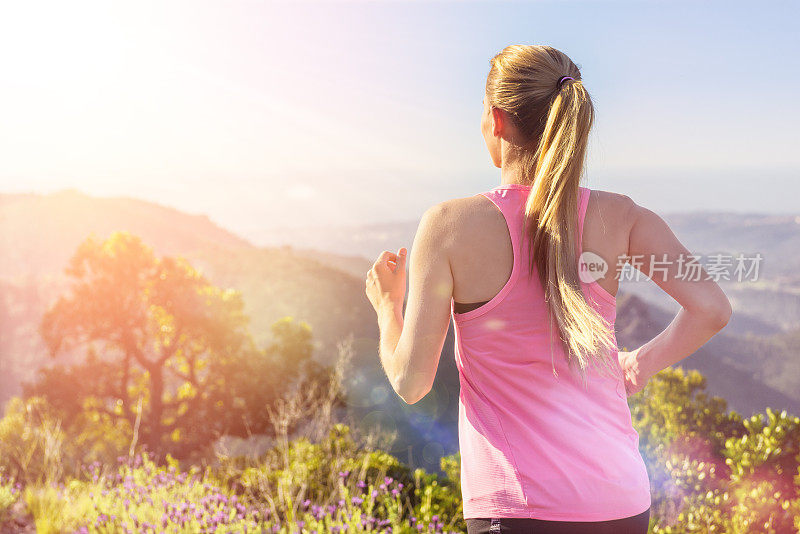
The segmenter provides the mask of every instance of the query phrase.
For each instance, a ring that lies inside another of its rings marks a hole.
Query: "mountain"
[[[730,408],[748,416],[755,412],[760,412],[767,406],[797,412],[800,406],[797,384],[800,367],[797,357],[797,345],[791,346],[782,339],[789,336],[795,340],[799,333],[782,333],[765,337],[741,336],[730,324],[697,351],[677,364],[685,369],[696,369],[705,375],[708,381],[708,392],[726,399]],[[632,293],[623,293],[618,296],[617,337],[619,348],[630,350],[639,347],[663,331],[674,317],[674,314],[645,301]],[[773,368],[765,367],[767,361],[771,362]]]
[[[743,334],[768,335],[792,329],[800,325],[800,214],[776,215],[729,213],[673,213],[662,215],[675,234],[692,253],[703,258],[710,254],[720,253],[733,256],[742,253],[747,259],[761,253],[756,276],[745,276],[743,281],[719,280],[720,284],[731,299],[736,312],[731,325]],[[401,246],[411,247],[419,221],[400,221],[375,225],[361,225],[342,227],[323,227],[287,228],[276,231],[265,232],[256,239],[258,243],[274,246],[289,243],[302,253],[311,253],[318,256],[328,253],[334,262],[342,262],[341,267],[354,274],[359,274],[360,264],[341,261],[342,255],[376,258],[382,250],[396,250]],[[622,290],[636,294],[652,303],[670,310],[677,310],[675,302],[651,281],[622,281]]]
[[[48,195],[26,194],[0,194],[0,241],[3,253],[0,257],[0,389],[0,404],[19,391],[20,381],[31,379],[39,366],[47,364],[44,347],[37,330],[42,314],[68,286],[63,271],[79,244],[92,233],[100,239],[107,238],[113,231],[126,230],[138,236],[159,255],[182,256],[217,285],[242,291],[254,338],[263,347],[269,340],[269,326],[287,314],[312,325],[317,350],[316,357],[324,361],[332,356],[337,342],[351,332],[362,349],[374,352],[377,330],[372,309],[364,293],[363,282],[335,266],[307,254],[296,254],[291,247],[258,247],[219,227],[203,215],[185,214],[173,208],[131,198],[99,198],[71,190]]]
[[[20,276],[53,274],[63,268],[79,243],[91,233],[104,237],[116,230],[127,230],[136,235],[142,236],[158,255],[180,255],[216,247],[229,248],[254,248],[251,243],[217,226],[205,215],[190,215],[169,207],[142,200],[122,197],[114,198],[93,197],[72,189],[50,194],[0,194],[0,261],[0,277],[13,278]]]

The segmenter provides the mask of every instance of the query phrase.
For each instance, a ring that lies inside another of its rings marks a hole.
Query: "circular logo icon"
[[[579,262],[579,277],[582,282],[587,283],[591,283],[603,278],[608,271],[608,265],[603,258],[593,252],[585,251],[580,255]]]

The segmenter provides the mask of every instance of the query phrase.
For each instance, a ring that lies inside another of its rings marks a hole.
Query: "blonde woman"
[[[648,475],[638,448],[639,436],[632,426],[627,396],[641,391],[652,375],[692,354],[727,324],[732,308],[720,287],[700,268],[701,276],[685,277],[686,266],[694,259],[659,216],[622,194],[590,189],[581,185],[588,138],[594,116],[592,101],[577,66],[563,53],[549,46],[510,45],[491,59],[480,126],[493,164],[501,169],[499,185],[474,196],[445,201],[425,211],[411,250],[408,301],[403,312],[406,289],[406,248],[395,254],[384,250],[367,275],[366,292],[379,317],[381,363],[395,391],[411,405],[430,392],[450,321],[454,324],[456,361],[460,379],[459,438],[463,510],[469,533],[646,533],[651,503]],[[632,352],[618,352],[614,331],[620,268],[633,257],[634,265],[682,305],[674,320],[661,334]]]

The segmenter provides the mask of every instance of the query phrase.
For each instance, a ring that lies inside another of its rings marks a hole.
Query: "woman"
[[[724,293],[700,267],[700,276],[685,276],[691,255],[659,216],[622,194],[589,189],[580,185],[594,109],[577,67],[565,54],[549,46],[511,45],[490,60],[481,127],[493,164],[501,170],[501,184],[477,195],[443,202],[425,211],[411,250],[409,295],[404,315],[406,248],[395,254],[384,250],[367,275],[366,292],[379,317],[381,362],[393,387],[407,403],[413,404],[430,392],[451,318],[455,333],[455,356],[460,377],[459,430],[463,507],[468,533],[495,532],[646,533],[651,505],[648,475],[638,448],[639,436],[632,426],[627,396],[639,392],[654,374],[692,354],[727,324],[732,310]],[[683,306],[671,324],[653,340],[631,352],[618,352],[613,329],[620,269],[626,262],[648,276]]]

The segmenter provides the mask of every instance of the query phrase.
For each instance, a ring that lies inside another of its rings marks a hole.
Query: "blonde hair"
[[[581,288],[578,267],[578,194],[585,161],[589,133],[594,120],[593,103],[581,80],[580,70],[563,52],[549,46],[512,45],[505,48],[490,60],[491,67],[486,81],[486,96],[489,105],[507,112],[525,137],[523,144],[511,144],[509,153],[516,157],[531,187],[525,208],[525,234],[530,243],[529,277],[536,269],[543,287],[549,310],[551,330],[555,318],[569,367],[578,369],[585,382],[587,367],[593,363],[606,367],[614,362],[611,355],[616,348],[613,326],[588,303]],[[573,78],[559,83],[565,75]]]

